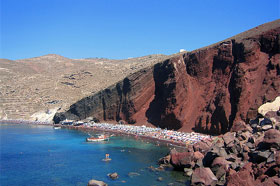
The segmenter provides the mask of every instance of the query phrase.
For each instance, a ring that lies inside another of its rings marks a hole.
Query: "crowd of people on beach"
[[[193,144],[199,141],[208,139],[212,138],[208,135],[206,135],[193,132],[189,133],[181,132],[177,131],[158,128],[146,127],[145,125],[139,126],[120,124],[99,123],[84,123],[83,127],[91,127],[99,129],[125,133],[130,134],[132,134],[136,136],[144,136],[157,139],[176,142],[184,144]]]

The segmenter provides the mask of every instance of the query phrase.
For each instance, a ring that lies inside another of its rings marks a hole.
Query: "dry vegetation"
[[[53,108],[60,108],[64,110],[72,104],[83,97],[97,92],[115,83],[130,74],[138,70],[168,58],[168,56],[162,55],[151,55],[142,57],[123,60],[116,60],[92,58],[88,59],[71,59],[53,54],[44,56],[14,61],[0,58],[0,118],[17,119],[29,119],[32,114],[39,111],[46,111]]]

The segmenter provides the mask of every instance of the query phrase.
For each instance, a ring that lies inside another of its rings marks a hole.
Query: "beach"
[[[109,133],[120,135],[127,135],[131,136],[135,138],[144,139],[155,141],[161,143],[173,145],[183,147],[202,141],[211,140],[211,136],[197,133],[194,132],[188,133],[169,130],[159,128],[147,127],[143,125],[139,126],[120,124],[98,123],[84,123],[78,126],[70,125],[61,125],[63,124],[55,125],[64,128],[79,130],[87,132],[97,132],[95,131]]]

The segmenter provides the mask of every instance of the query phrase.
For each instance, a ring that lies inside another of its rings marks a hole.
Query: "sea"
[[[151,167],[158,167],[157,160],[168,153],[170,149],[165,145],[160,145],[146,141],[137,140],[132,137],[124,136],[112,136],[109,141],[103,142],[85,142],[89,134],[81,131],[66,129],[54,129],[50,126],[21,124],[0,124],[0,185],[5,186],[12,185],[27,186],[31,185],[42,186],[50,185],[51,186],[86,186],[89,180],[94,179],[104,181],[110,186],[181,186],[189,185],[188,181],[182,172],[178,172],[170,169],[163,171],[156,171]],[[116,171],[120,177],[115,180],[109,179],[108,174]],[[104,162],[105,154],[109,154],[112,160],[108,162]],[[97,133],[90,135],[99,135]]]

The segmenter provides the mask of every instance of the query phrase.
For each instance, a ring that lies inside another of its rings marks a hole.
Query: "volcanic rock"
[[[223,135],[223,139],[225,144],[228,145],[232,142],[234,141],[235,137],[234,133],[230,132],[227,132],[227,133]]]
[[[195,165],[194,158],[194,153],[192,152],[178,152],[174,149],[173,149],[170,154],[171,155],[171,159],[170,161],[173,166],[178,169],[189,168],[195,167],[193,166]]]
[[[277,165],[280,165],[280,151],[277,151],[275,156],[275,160]]]
[[[234,123],[231,129],[231,132],[238,132],[242,131],[243,132],[247,131],[252,132],[252,128],[243,121],[238,121]]]
[[[214,156],[227,157],[228,155],[226,151],[223,147],[219,147],[216,146],[212,147],[211,151],[208,152],[214,153],[213,154]]]
[[[56,114],[53,121],[58,122],[62,119],[82,119],[90,116],[98,118],[101,121],[116,121],[123,120],[129,123],[150,124],[164,128],[185,131],[194,131],[206,133],[217,134],[225,133],[230,130],[234,123],[241,120],[246,121],[256,118],[259,106],[268,101],[273,101],[280,93],[279,63],[280,57],[279,46],[280,20],[265,24],[219,43],[201,49],[186,53],[180,53],[162,62],[150,67],[145,68],[128,76],[124,79],[102,91],[84,98],[72,105],[68,111]]]
[[[252,164],[250,163],[248,163],[238,172],[234,174],[229,175],[228,179],[227,186],[255,186],[254,175],[253,177],[252,168]]]
[[[164,157],[159,159],[158,162],[160,164],[169,164],[171,159],[171,157],[172,156],[168,155]]]
[[[214,186],[217,182],[218,181],[216,177],[213,173],[210,168],[198,168],[194,170],[191,181],[192,185],[197,185],[201,183],[207,186]]]
[[[280,131],[279,131],[275,129],[272,129],[268,130],[266,133],[265,131],[264,138],[263,142],[268,145],[273,146],[279,149],[280,147]]]
[[[258,163],[260,163],[266,161],[272,153],[271,152],[267,150],[268,151],[257,151],[253,153],[251,153],[252,161]]]
[[[211,166],[212,167],[217,167],[215,166],[219,167],[223,167],[225,170],[226,171],[228,170],[229,166],[229,165],[232,163],[228,161],[223,157],[219,157],[215,158]]]
[[[198,151],[197,151],[193,153],[194,159],[196,161],[200,159],[203,159],[204,157],[204,155]]]
[[[193,147],[195,151],[199,151],[199,152],[203,153],[207,152],[210,148],[210,144],[206,143],[208,142],[199,141],[199,142],[193,145]]]

